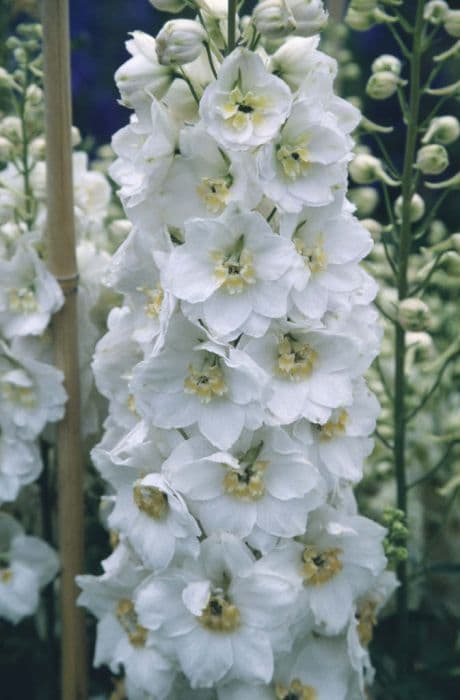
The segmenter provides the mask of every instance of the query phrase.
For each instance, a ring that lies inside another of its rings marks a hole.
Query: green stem
[[[236,20],[237,4],[236,0],[228,0],[228,39],[227,43],[228,47],[228,54],[235,48],[236,36]]]
[[[21,129],[22,145],[20,158],[22,167],[21,172],[23,178],[24,190],[25,221],[29,231],[31,229],[33,216],[32,209],[32,199],[33,195],[30,180],[29,153],[29,148],[27,127],[26,118],[26,99],[27,77],[26,78],[23,93],[21,96],[19,104],[19,118],[21,122]]]
[[[421,92],[421,69],[423,14],[424,0],[417,0],[412,50],[410,55],[409,118],[407,122],[406,144],[402,177],[402,210],[399,249],[397,289],[399,300],[406,299],[408,290],[408,265],[412,239],[411,200],[413,193],[413,180],[412,173],[416,150]],[[405,394],[406,389],[405,366],[406,351],[404,330],[398,323],[395,330],[394,421],[394,457],[397,493],[397,507],[407,515],[406,449],[406,417]],[[400,582],[397,597],[399,632],[399,676],[402,681],[406,674],[408,663],[407,655],[408,645],[408,594],[406,561],[399,562],[397,571]]]

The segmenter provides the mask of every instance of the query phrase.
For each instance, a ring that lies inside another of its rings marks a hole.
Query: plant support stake
[[[83,570],[83,496],[82,483],[83,471],[80,423],[80,399],[78,353],[77,308],[78,273],[76,260],[73,203],[71,128],[71,111],[68,0],[43,0],[42,8],[43,14],[46,120],[48,223],[48,257],[50,269],[61,285],[66,302],[53,319],[53,331],[56,365],[63,371],[68,398],[65,417],[57,426],[58,499],[59,544],[61,563],[60,594],[62,630],[61,663],[61,696],[63,700],[83,700],[87,698],[84,617],[75,604],[77,593],[74,576]]]

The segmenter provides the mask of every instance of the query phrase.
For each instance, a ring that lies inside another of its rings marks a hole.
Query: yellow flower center
[[[129,394],[127,398],[127,405],[128,409],[132,414],[138,416],[137,412],[135,398],[132,394]]]
[[[8,292],[8,304],[11,311],[19,313],[32,313],[38,310],[38,306],[35,294],[34,286],[31,286],[14,289],[10,289]]]
[[[210,255],[216,264],[214,270],[214,274],[220,285],[228,294],[232,295],[241,293],[247,285],[255,284],[256,280],[252,254],[248,249],[244,248],[244,238],[242,235],[238,240],[234,248],[230,253],[226,254],[221,251],[215,251]]]
[[[217,214],[221,212],[228,203],[229,195],[229,178],[203,178],[197,188],[197,192],[210,212]]]
[[[357,629],[359,638],[362,646],[366,648],[373,638],[373,629],[377,621],[376,614],[376,603],[372,601],[365,601],[359,605],[356,615],[358,622]]]
[[[308,138],[304,136],[295,143],[279,145],[277,149],[277,159],[280,163],[284,173],[289,179],[294,180],[305,173],[308,169],[310,165],[309,154],[307,146],[308,144]]]
[[[308,246],[298,237],[294,237],[293,241],[297,251],[302,257],[307,268],[308,267],[313,274],[321,272],[325,270],[327,266],[327,257],[323,247],[324,243],[322,234],[317,239],[314,245]]]
[[[317,700],[317,694],[314,688],[308,685],[303,685],[299,679],[294,679],[288,688],[280,684],[276,684],[276,696],[277,700]]]
[[[213,593],[210,598],[207,605],[198,619],[201,625],[212,631],[219,632],[231,632],[238,628],[240,624],[240,613],[237,607],[231,603],[226,599],[224,594],[218,593]]]
[[[138,618],[131,600],[127,599],[120,599],[117,605],[116,616],[121,626],[127,635],[130,642],[134,647],[144,647],[147,639],[148,631],[138,623]]]
[[[160,314],[161,308],[164,298],[164,291],[159,283],[156,288],[152,289],[147,287],[140,286],[136,288],[136,291],[143,293],[146,298],[146,303],[144,306],[144,313],[150,318],[156,318]]]
[[[224,477],[223,483],[225,491],[231,495],[240,499],[247,498],[254,501],[263,497],[265,492],[265,486],[263,476],[269,462],[261,460],[257,460],[251,464],[249,464],[240,470],[229,468]]]
[[[223,373],[217,361],[215,364],[206,364],[199,370],[189,364],[189,374],[184,382],[184,389],[185,393],[196,394],[202,403],[208,403],[217,397],[221,397],[226,394],[228,390]]]
[[[313,546],[306,546],[302,555],[302,570],[304,581],[304,585],[317,585],[324,584],[335,576],[342,570],[343,565],[338,556],[343,552],[338,548],[333,548],[322,551]]]
[[[338,416],[337,420],[332,419],[323,425],[319,424],[315,424],[315,427],[319,434],[319,438],[321,442],[327,442],[338,436],[343,434],[345,431],[348,418],[348,414],[345,409],[341,409]]]
[[[133,488],[133,499],[138,509],[153,519],[160,520],[165,516],[169,508],[167,494],[156,487],[136,482]]]
[[[244,94],[239,87],[235,87],[230,93],[227,100],[222,107],[223,116],[226,122],[234,129],[238,131],[244,130],[250,121],[254,124],[259,124],[263,122],[263,110],[268,106],[268,99],[264,96],[256,95],[250,90]]]
[[[35,406],[36,402],[36,395],[34,389],[30,387],[25,387],[5,381],[1,381],[1,393],[4,400],[15,404],[25,408],[31,408]]]
[[[314,368],[318,355],[316,351],[307,343],[301,342],[289,335],[284,335],[278,346],[278,357],[276,369],[277,373],[283,377],[296,381],[302,380],[310,376]]]
[[[5,584],[6,584],[12,579],[13,575],[13,573],[11,569],[7,568],[4,568],[0,569],[0,581]]]

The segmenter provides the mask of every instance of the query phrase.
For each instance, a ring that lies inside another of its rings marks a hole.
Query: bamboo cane
[[[85,700],[87,696],[85,634],[83,613],[75,605],[77,592],[74,577],[83,571],[83,467],[80,424],[80,399],[78,351],[77,304],[78,274],[76,259],[73,201],[71,129],[71,99],[70,74],[68,0],[43,0],[42,7],[43,12],[46,128],[48,220],[48,257],[50,270],[57,278],[65,296],[65,304],[53,319],[53,334],[56,365],[63,371],[68,398],[65,417],[57,426],[58,502],[59,545],[61,562],[60,595],[62,628],[61,649],[61,700]]]

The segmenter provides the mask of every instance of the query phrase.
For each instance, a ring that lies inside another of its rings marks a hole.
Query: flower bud
[[[132,223],[127,219],[117,219],[112,221],[109,228],[111,235],[115,237],[118,240],[124,240],[128,235],[132,229]]]
[[[29,151],[32,157],[36,160],[44,160],[46,157],[46,141],[44,137],[37,137],[30,142]]]
[[[398,76],[401,74],[402,64],[400,60],[396,57],[392,55],[388,54],[383,54],[376,58],[371,65],[371,69],[373,73],[384,72],[389,72],[393,73]]]
[[[27,100],[31,106],[38,106],[43,100],[43,91],[38,85],[32,84],[27,87],[26,96]]]
[[[358,153],[349,165],[349,171],[352,178],[357,184],[367,185],[380,180],[391,186],[397,186],[399,183],[391,179],[384,171],[381,161],[370,154],[364,153]]]
[[[8,161],[11,155],[12,151],[12,145],[10,141],[6,138],[0,135],[0,162],[4,162]]]
[[[401,301],[398,306],[398,322],[406,331],[418,332],[426,329],[430,319],[430,313],[428,305],[420,299],[413,297],[415,298],[408,298]]]
[[[410,221],[415,222],[419,221],[424,215],[425,211],[425,205],[424,201],[421,196],[416,193],[412,196],[410,204]],[[395,213],[399,220],[402,216],[403,203],[402,195],[396,199],[394,207]]]
[[[72,126],[71,129],[71,141],[72,145],[74,148],[80,144],[81,142],[81,135],[80,131],[77,126]]]
[[[449,10],[446,15],[444,21],[444,28],[447,33],[451,36],[456,38],[460,38],[460,10]]]
[[[181,0],[149,0],[150,4],[156,9],[163,12],[177,13],[181,11],[185,7],[186,3]]]
[[[195,21],[186,19],[169,20],[156,37],[156,50],[159,63],[166,66],[179,65],[190,63],[198,58],[203,48],[203,43],[207,36],[203,27]]]
[[[286,0],[289,8],[294,18],[296,25],[294,34],[298,36],[307,37],[313,36],[322,30],[326,24],[328,19],[328,13],[324,9],[322,0]]]
[[[22,136],[22,129],[21,122],[19,118],[14,116],[7,116],[1,120],[0,125],[0,134],[14,143],[19,141]]]
[[[0,88],[10,88],[15,86],[16,84],[14,78],[5,68],[0,66]]]
[[[292,36],[285,40],[277,51],[270,58],[270,71],[282,79],[290,86],[291,90],[296,91],[300,86],[308,75],[315,69],[329,74],[332,79],[336,76],[337,68],[335,60],[315,50],[317,45],[317,41],[316,37],[307,38],[303,37]]]
[[[377,220],[370,218],[360,219],[360,222],[369,232],[373,240],[376,241],[380,239],[383,228],[381,224]]]
[[[422,143],[427,143],[430,141],[435,141],[447,145],[455,142],[460,135],[460,125],[459,120],[454,116],[446,115],[432,119],[422,140]]]
[[[282,38],[292,33],[296,26],[294,18],[285,0],[263,0],[263,2],[259,3],[254,10],[253,17],[254,23],[258,32],[264,36],[271,38]]]
[[[434,175],[441,174],[449,166],[449,159],[447,151],[444,146],[437,144],[431,144],[421,147],[417,154],[416,164],[419,170],[424,174]]]
[[[366,31],[376,24],[373,12],[361,11],[356,10],[352,7],[350,7],[347,12],[345,19],[346,24],[352,29],[356,31]]]
[[[424,19],[432,24],[441,24],[444,20],[446,15],[449,10],[449,6],[445,0],[430,0],[425,6],[423,15]]]
[[[378,204],[379,198],[377,190],[372,187],[358,187],[350,190],[348,195],[350,200],[357,207],[357,213],[360,218],[367,217],[372,214]]]
[[[123,64],[115,73],[115,80],[124,104],[129,105],[140,99],[144,99],[147,93],[153,94],[157,99],[161,99],[170,87],[173,80],[173,72],[171,68],[159,65],[156,50],[156,43],[153,37],[141,31],[132,32],[132,39],[125,44],[132,57]]]
[[[383,100],[392,96],[397,90],[398,85],[402,82],[399,77],[399,76],[392,72],[388,71],[379,71],[371,75],[366,86],[366,92],[369,97],[378,100]]]

